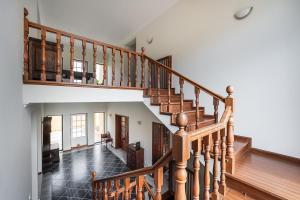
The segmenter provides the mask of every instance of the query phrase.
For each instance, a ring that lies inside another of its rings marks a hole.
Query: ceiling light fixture
[[[252,6],[250,7],[249,7],[242,9],[238,11],[234,14],[235,19],[240,20],[241,20],[249,16],[253,10],[253,6]]]

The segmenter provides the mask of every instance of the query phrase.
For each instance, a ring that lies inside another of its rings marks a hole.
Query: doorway
[[[167,127],[160,123],[152,122],[152,163],[154,164],[163,156],[170,150],[171,146],[170,139],[171,133],[168,129]]]
[[[101,134],[104,134],[105,132],[105,113],[103,112],[99,112],[101,113],[94,113],[94,139],[95,143],[100,142],[101,142]]]
[[[127,148],[129,144],[129,117],[120,115],[115,115],[115,128],[116,148],[120,148],[124,150],[125,151],[127,151]]]
[[[62,149],[63,151],[63,127],[62,123],[63,117],[62,115],[58,115],[56,116],[47,116],[50,117],[52,119],[51,122],[51,128],[50,139],[50,143],[51,145],[58,144],[60,152]]]
[[[76,114],[72,114],[71,117],[71,148],[83,146],[87,145],[87,114],[85,113],[80,113]]]

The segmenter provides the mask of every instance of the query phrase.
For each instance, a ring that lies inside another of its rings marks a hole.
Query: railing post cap
[[[233,86],[229,85],[230,86],[227,86],[226,90],[229,96],[231,96],[233,94],[234,90]]]
[[[96,173],[97,172],[93,171],[92,174],[93,179],[95,179],[96,175]]]
[[[186,114],[182,112],[177,115],[177,119],[176,122],[177,120],[177,125],[180,127],[186,127],[188,123],[188,118]]]
[[[27,17],[29,13],[27,9],[27,8],[24,7],[24,16]]]

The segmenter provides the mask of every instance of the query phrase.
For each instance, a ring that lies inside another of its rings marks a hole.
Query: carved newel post
[[[187,163],[188,158],[189,160],[190,154],[190,148],[189,143],[188,136],[185,130],[185,128],[188,122],[188,119],[186,115],[186,114],[182,113],[182,112],[177,115],[177,124],[179,127],[179,129],[173,137],[173,152],[172,152],[174,160],[176,161],[176,171],[175,176],[176,180],[175,185],[176,183],[175,196],[175,200],[186,200],[185,183],[186,183],[187,175],[186,169]]]
[[[235,108],[234,107],[234,100],[233,95],[234,89],[232,86],[228,86],[226,89],[228,95],[225,100],[225,105],[226,107],[230,106],[231,108],[232,113],[230,116],[227,126],[227,142],[226,157],[227,161],[226,166],[226,171],[229,173],[234,174],[235,168],[235,162],[233,145],[234,143],[234,118],[233,116]]]

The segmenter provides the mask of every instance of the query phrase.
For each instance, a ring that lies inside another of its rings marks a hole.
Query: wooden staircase
[[[182,74],[146,55],[144,47],[140,53],[134,51],[42,25],[28,20],[28,11],[24,8],[24,63],[23,80],[24,84],[30,84],[56,86],[105,88],[139,90],[144,91],[144,96],[150,99],[151,106],[159,106],[160,114],[170,116],[170,124],[178,126],[179,130],[173,134],[172,141],[173,148],[153,166],[102,179],[97,179],[96,172],[92,174],[93,199],[133,199],[144,200],[146,192],[149,199],[161,200],[174,198],[178,200],[195,199],[213,200],[226,199],[230,200],[241,199],[275,200],[279,199],[300,200],[300,163],[299,159],[272,153],[253,148],[251,138],[234,135],[234,124],[235,100],[233,96],[233,87],[229,86],[225,89],[228,96],[224,97],[195,82]],[[40,81],[32,78],[32,70],[29,66],[30,60],[29,42],[30,29],[34,32],[40,33],[41,63],[39,67]],[[87,45],[92,46],[93,71],[92,77],[88,77],[88,66],[84,64],[78,80],[74,71],[74,55],[75,41],[82,43],[82,63],[86,63]],[[47,33],[55,36],[56,52],[51,72],[55,76],[55,80],[49,79],[49,73],[47,63]],[[62,51],[62,38],[69,40],[70,50],[70,69],[67,74],[69,79],[63,78]],[[199,101],[200,92],[212,98],[212,103],[214,110],[212,114],[207,114],[205,108]],[[164,168],[169,165],[171,161],[175,163],[175,174],[169,173],[169,177],[174,178],[174,187],[170,185],[170,181],[164,181]],[[96,75],[97,61],[99,52],[103,59],[103,82],[99,82]],[[184,83],[195,90],[194,96],[189,99],[184,99]],[[187,161],[193,162],[193,173],[187,173]],[[168,193],[162,195],[162,185],[169,183]],[[152,187],[148,182],[145,176],[154,176],[154,183]],[[219,103],[223,104],[225,109],[220,118],[219,114]],[[161,88],[161,74],[165,75],[167,82]],[[203,170],[200,163],[200,156],[204,156]],[[180,92],[176,94],[174,86]],[[212,163],[213,172],[209,171]],[[178,84],[173,83],[178,79]],[[188,195],[185,191],[191,191]],[[112,59],[109,63],[107,59]],[[116,74],[116,69],[120,71]],[[116,79],[121,81],[116,83]]]

